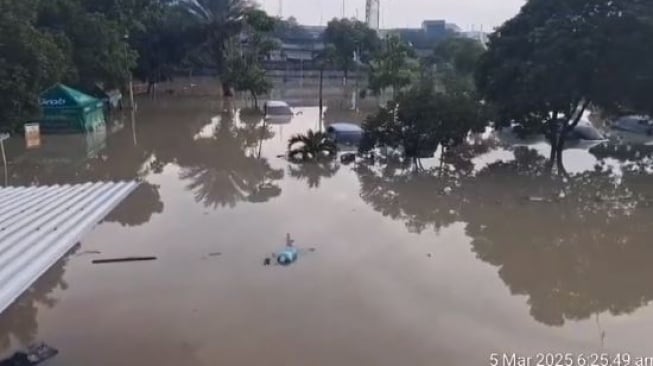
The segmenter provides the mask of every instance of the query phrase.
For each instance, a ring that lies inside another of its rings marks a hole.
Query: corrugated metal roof
[[[113,183],[101,182],[73,185],[34,187],[13,187],[0,189],[0,312],[4,311],[11,303],[34,283],[42,274],[71,249],[74,245],[137,187],[138,182],[125,182]]]

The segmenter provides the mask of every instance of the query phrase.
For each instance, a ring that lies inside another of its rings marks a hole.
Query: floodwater
[[[629,353],[634,357],[653,357],[653,240],[653,178],[639,161],[650,162],[650,149],[609,145],[568,150],[566,158],[571,177],[564,181],[543,175],[546,147],[538,143],[509,149],[486,139],[462,148],[442,169],[419,173],[394,165],[291,164],[281,156],[291,135],[320,127],[316,106],[299,106],[291,123],[263,125],[259,118],[212,96],[166,95],[154,100],[141,99],[137,113],[122,116],[102,134],[72,137],[43,137],[42,148],[25,151],[21,140],[9,141],[8,185],[74,183],[92,180],[141,179],[142,185],[82,242],[79,248],[58,263],[0,317],[0,355],[6,355],[41,340],[61,351],[48,365],[84,365],[489,365],[492,352],[533,356],[539,352]],[[287,232],[303,251],[297,263],[288,267],[262,265],[264,259],[285,246]],[[345,101],[331,102],[326,122],[363,119],[365,114],[347,110]],[[158,261],[99,265],[91,264],[92,259],[156,255]]]

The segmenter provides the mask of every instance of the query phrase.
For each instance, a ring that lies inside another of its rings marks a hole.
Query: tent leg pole
[[[130,106],[134,111],[136,108],[134,98],[133,79],[130,75],[129,86],[130,105]]]

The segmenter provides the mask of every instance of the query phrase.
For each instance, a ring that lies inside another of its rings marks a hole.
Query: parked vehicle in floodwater
[[[339,122],[331,124],[327,127],[327,133],[334,142],[339,145],[358,146],[362,140],[363,134],[363,129],[357,124],[345,122]]]
[[[580,125],[580,124],[574,128],[567,136],[567,140],[574,141],[582,140],[587,141],[602,141],[606,139],[604,135],[597,129],[591,125]]]
[[[264,111],[266,119],[269,117],[282,116],[293,116],[294,114],[288,103],[283,101],[267,101],[264,105]]]
[[[607,140],[603,133],[596,128],[594,126],[589,120],[582,119],[577,126],[572,129],[566,136],[566,141],[602,141]],[[559,129],[562,129],[563,122],[559,120]],[[545,134],[548,139],[549,135],[548,130]]]
[[[612,125],[613,129],[642,135],[653,136],[653,119],[647,116],[632,115],[622,117],[615,121]]]

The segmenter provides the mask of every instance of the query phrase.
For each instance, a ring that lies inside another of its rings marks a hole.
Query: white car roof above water
[[[283,101],[270,100],[272,101],[268,101],[264,104],[268,107],[289,107],[289,105],[287,102]]]
[[[363,132],[363,129],[358,125],[353,123],[343,122],[337,122],[339,123],[334,123],[329,125],[328,128],[330,128],[337,132]]]

